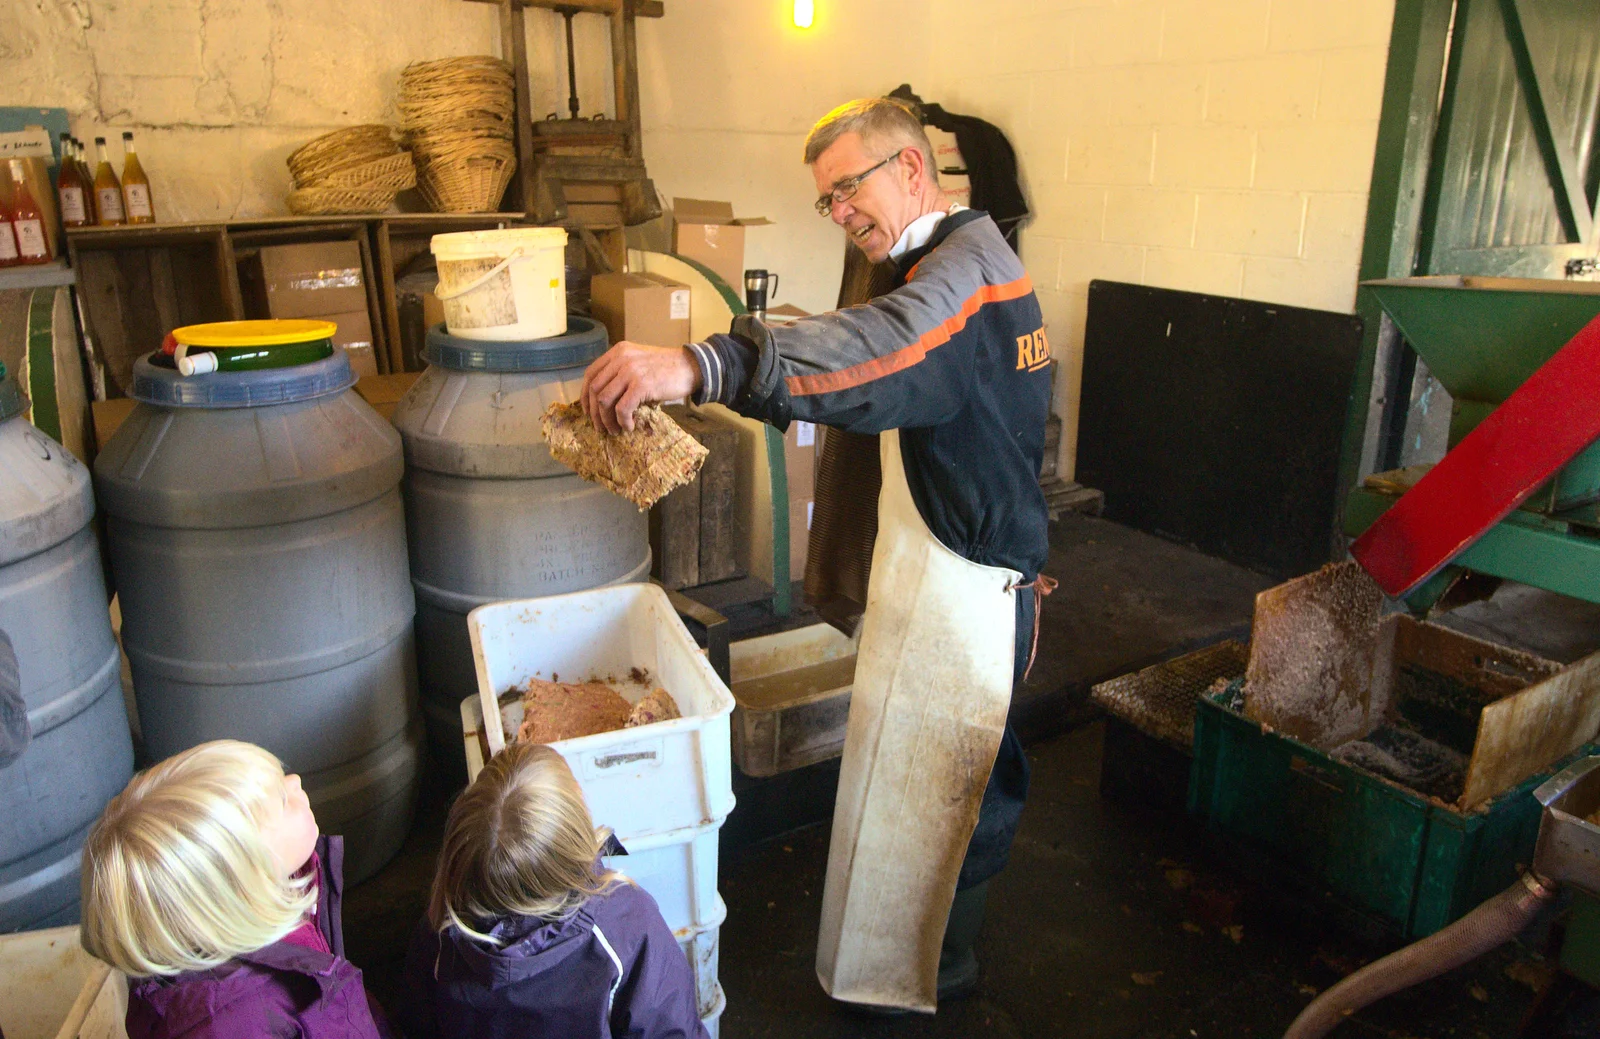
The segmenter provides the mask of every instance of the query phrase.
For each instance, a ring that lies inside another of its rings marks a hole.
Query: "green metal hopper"
[[[1449,444],[1453,447],[1600,312],[1600,283],[1449,275],[1363,282],[1453,399]],[[1413,606],[1429,606],[1465,568],[1600,602],[1600,450],[1599,443],[1585,450],[1519,509],[1455,559],[1456,566],[1423,586],[1412,598]],[[1359,535],[1423,474],[1419,470],[1404,470],[1372,477],[1350,494],[1344,520],[1346,534]]]

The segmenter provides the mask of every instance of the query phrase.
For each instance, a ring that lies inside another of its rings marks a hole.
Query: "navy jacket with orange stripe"
[[[772,326],[746,316],[735,319],[732,332],[692,346],[704,380],[696,402],[716,401],[784,430],[796,418],[868,434],[898,428],[909,489],[929,530],[946,546],[972,562],[1015,568],[1031,581],[1048,558],[1048,510],[1038,482],[1050,396],[1049,351],[1038,301],[1020,261],[986,213],[964,209],[940,221],[927,245],[900,258],[901,285],[868,304]]]

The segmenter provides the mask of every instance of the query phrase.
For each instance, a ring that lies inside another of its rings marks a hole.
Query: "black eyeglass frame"
[[[833,189],[816,200],[814,207],[820,216],[827,217],[831,215],[833,204],[849,201],[857,193],[862,182],[871,174],[899,157],[905,149],[902,149],[859,174],[837,182]]]

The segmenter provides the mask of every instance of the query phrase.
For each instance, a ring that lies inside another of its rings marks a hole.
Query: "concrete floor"
[[[1224,870],[1181,816],[1102,800],[1098,788],[1102,727],[1086,704],[1089,685],[1199,645],[1246,633],[1254,593],[1274,581],[1104,521],[1069,516],[1053,528],[1050,572],[1063,582],[1045,610],[1038,665],[1012,712],[1034,762],[1034,785],[1010,868],[992,884],[989,918],[979,948],[985,979],[977,997],[947,1006],[936,1016],[883,1020],[831,1004],[814,979],[814,953],[828,838],[826,815],[837,766],[819,766],[784,785],[741,784],[741,805],[725,829],[719,886],[730,910],[721,938],[721,978],[729,1000],[722,1033],[730,1037],[1052,1035],[1113,1039],[1176,1039],[1278,1035],[1311,996],[1378,952],[1337,934],[1325,923],[1282,913],[1277,900]],[[1542,975],[1508,950],[1356,1016],[1336,1037],[1481,1037],[1512,1035],[1533,999],[1532,990],[1506,973],[1534,980]],[[407,938],[423,908],[450,791],[426,790],[414,831],[398,858],[372,879],[349,890],[344,914],[348,952],[380,1001],[393,1001]]]

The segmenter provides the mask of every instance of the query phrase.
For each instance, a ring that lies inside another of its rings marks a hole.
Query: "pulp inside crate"
[[[636,668],[621,677],[612,674],[588,676],[580,679],[567,677],[568,682],[590,682],[603,683],[615,691],[630,704],[636,704],[655,689],[662,687],[648,671]],[[524,716],[524,708],[521,688],[516,687],[503,691],[498,698],[503,730],[510,741],[521,727]],[[560,675],[552,675],[550,681],[561,681]]]

